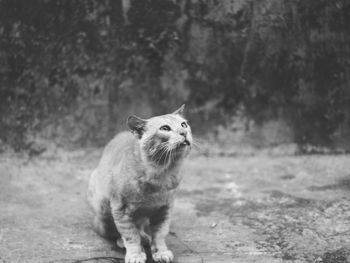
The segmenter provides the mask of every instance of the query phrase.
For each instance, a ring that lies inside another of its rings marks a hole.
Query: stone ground
[[[264,156],[227,158],[194,156],[189,159],[184,168],[184,179],[177,199],[171,232],[168,239],[170,247],[176,255],[176,262],[182,263],[213,262],[264,262],[268,263],[287,262],[308,262],[341,263],[350,262],[350,163],[349,156],[292,156],[274,157]],[[34,158],[8,154],[0,154],[0,263],[17,262],[31,262],[35,263],[48,262],[76,263],[81,262],[122,262],[123,251],[117,249],[113,242],[106,241],[98,236],[92,231],[90,223],[91,215],[85,200],[85,191],[89,174],[97,163],[101,152],[100,148],[70,152],[60,151]]]

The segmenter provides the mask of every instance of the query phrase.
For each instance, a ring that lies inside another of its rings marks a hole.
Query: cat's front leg
[[[172,262],[174,257],[173,254],[167,247],[165,240],[166,237],[169,232],[170,224],[170,211],[171,209],[167,206],[161,208],[159,212],[150,219],[150,225],[152,233],[152,242],[151,247],[153,260],[157,262],[164,262],[168,263]]]
[[[122,238],[126,251],[125,259],[125,263],[146,263],[146,255],[141,245],[141,239],[139,231],[137,227],[133,221],[131,216],[128,210],[122,208],[122,206],[117,203],[111,203],[112,213],[114,220],[116,226]]]

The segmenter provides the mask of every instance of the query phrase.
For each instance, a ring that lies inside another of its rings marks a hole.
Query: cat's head
[[[148,162],[158,166],[168,166],[177,161],[187,156],[192,146],[192,134],[191,129],[183,114],[184,108],[184,104],[177,110],[170,114],[153,117],[149,119],[142,119],[136,116],[129,116],[127,123],[130,130],[136,135],[140,142],[141,149]]]

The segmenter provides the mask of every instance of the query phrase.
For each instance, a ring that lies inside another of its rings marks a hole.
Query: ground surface
[[[199,157],[190,158],[184,168],[184,180],[178,195],[171,233],[169,237],[170,248],[175,252],[177,262],[319,262],[350,262],[350,156],[319,156],[279,157],[257,156],[251,157],[213,158]],[[99,237],[91,230],[89,209],[85,201],[85,193],[87,178],[99,159],[100,150],[85,150],[66,153],[60,151],[37,158],[22,157],[6,154],[0,155],[0,262],[122,262],[123,251],[117,250],[115,245]]]

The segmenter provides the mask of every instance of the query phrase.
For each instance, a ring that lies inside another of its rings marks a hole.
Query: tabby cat
[[[88,200],[94,211],[94,228],[96,232],[105,237],[117,239],[117,245],[126,248],[125,263],[145,263],[147,258],[142,244],[148,241],[151,248],[153,260],[157,262],[173,262],[173,253],[166,247],[165,238],[169,231],[170,219],[174,201],[174,196],[181,179],[179,171],[184,159],[189,153],[192,146],[192,136],[191,129],[183,114],[184,105],[173,113],[155,117],[145,120],[135,116],[128,116],[127,125],[131,131],[118,134],[106,147],[98,165],[91,175],[88,190]]]

